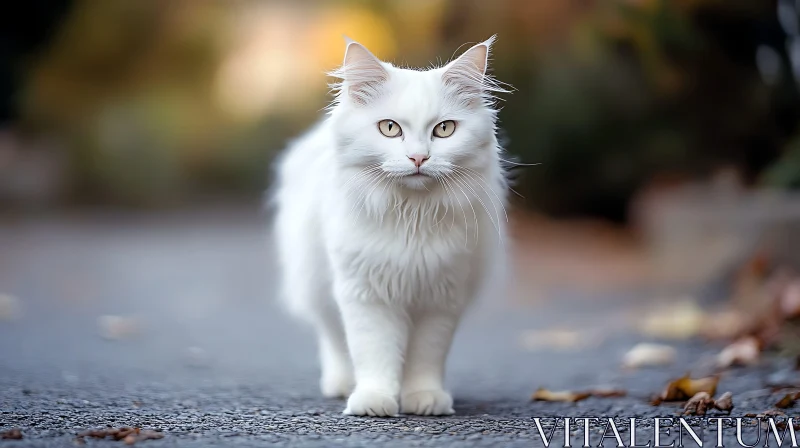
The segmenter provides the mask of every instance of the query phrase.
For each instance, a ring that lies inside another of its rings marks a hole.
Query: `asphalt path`
[[[547,434],[557,417],[615,417],[622,438],[629,444],[629,418],[637,418],[637,443],[653,439],[653,417],[676,418],[679,406],[651,406],[647,398],[661,391],[667,382],[689,371],[701,374],[720,347],[693,341],[676,342],[678,361],[670,367],[631,372],[619,369],[621,356],[642,338],[625,327],[622,317],[637,297],[589,297],[563,292],[534,307],[496,296],[477,304],[459,330],[448,366],[447,385],[454,395],[456,415],[449,417],[360,418],[341,415],[345,402],[321,398],[317,386],[318,370],[311,331],[287,318],[274,301],[275,267],[264,231],[264,217],[255,211],[238,209],[154,215],[104,212],[0,220],[0,294],[16,297],[17,310],[0,322],[0,431],[19,427],[23,440],[0,440],[0,446],[72,447],[77,433],[91,428],[133,426],[162,431],[164,438],[137,443],[146,446],[411,446],[543,446],[534,418],[539,418]],[[734,392],[734,417],[769,410],[781,395],[765,388],[768,383],[799,381],[797,374],[784,372],[782,360],[767,360],[759,366],[725,372],[718,389]],[[591,345],[568,350],[532,350],[519,342],[522,333],[558,325],[598,335]],[[530,402],[530,394],[540,386],[559,391],[611,387],[627,390],[623,398],[592,398],[576,403]],[[590,446],[598,446],[608,420],[589,421]],[[586,428],[573,422],[572,446],[583,446]],[[759,427],[746,422],[743,441],[753,444]],[[736,446],[735,428],[726,428],[725,446]],[[702,434],[707,446],[715,446],[716,433],[707,429]],[[117,446],[123,442],[88,440],[86,446]],[[563,431],[557,428],[553,446],[563,446]],[[688,421],[700,429],[708,423],[696,418]],[[675,427],[662,443],[676,439]],[[605,446],[616,446],[615,439],[605,439]],[[695,446],[685,435],[684,446]]]

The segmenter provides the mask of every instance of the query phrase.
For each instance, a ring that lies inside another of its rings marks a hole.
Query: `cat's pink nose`
[[[407,157],[414,162],[415,166],[418,168],[426,161],[430,158],[426,155],[420,154],[414,154]]]

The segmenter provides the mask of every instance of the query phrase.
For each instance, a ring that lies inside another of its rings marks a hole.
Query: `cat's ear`
[[[346,43],[346,50],[343,64],[338,72],[343,80],[343,87],[350,99],[360,104],[366,104],[378,95],[380,86],[389,79],[389,74],[379,59],[372,54],[368,49],[359,43],[345,37]]]
[[[458,86],[460,92],[471,94],[479,94],[487,88],[486,81],[486,73],[492,44],[493,44],[497,36],[493,36],[485,41],[471,47],[460,56],[445,66],[445,70],[442,76],[443,81],[447,84],[452,84]],[[488,90],[495,90],[492,87]]]

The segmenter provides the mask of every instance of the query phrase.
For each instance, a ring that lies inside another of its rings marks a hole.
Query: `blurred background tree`
[[[0,66],[4,126],[14,132],[16,142],[0,160],[0,170],[16,171],[13,164],[45,139],[63,164],[58,200],[78,204],[174,205],[217,196],[228,200],[259,197],[269,182],[268,163],[286,142],[318,119],[328,99],[324,72],[338,65],[343,53],[342,33],[363,42],[379,56],[399,64],[426,66],[433,60],[445,61],[460,45],[500,34],[493,61],[496,76],[517,89],[502,100],[501,124],[507,149],[522,162],[542,165],[515,170],[522,206],[557,216],[596,216],[624,223],[632,195],[656,178],[703,178],[719,167],[736,166],[748,181],[790,188],[800,184],[800,152],[796,136],[800,102],[793,67],[800,67],[800,45],[792,44],[798,17],[794,2],[733,0],[576,0],[549,2],[506,0],[493,2],[442,0],[301,2],[186,0],[36,0],[19,5],[23,10],[3,14]]]

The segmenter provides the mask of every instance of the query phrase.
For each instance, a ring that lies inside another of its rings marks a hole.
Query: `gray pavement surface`
[[[264,230],[265,218],[257,213],[239,210],[161,214],[157,216],[103,212],[0,220],[0,293],[18,297],[22,312],[11,320],[0,320],[0,431],[20,427],[23,440],[0,440],[0,447],[70,447],[77,432],[93,428],[133,426],[164,431],[165,438],[138,443],[144,446],[414,446],[542,446],[533,418],[541,417],[547,430],[553,416],[617,417],[624,440],[630,438],[625,426],[629,418],[676,417],[678,406],[650,407],[647,398],[661,391],[667,382],[689,371],[701,374],[720,347],[691,341],[677,343],[679,361],[667,368],[625,372],[619,368],[621,355],[642,339],[625,328],[620,317],[635,297],[593,298],[563,294],[537,306],[515,305],[505,298],[492,298],[476,305],[459,331],[449,361],[448,385],[455,397],[455,417],[358,418],[341,415],[344,402],[321,398],[317,386],[318,371],[311,331],[286,317],[273,300],[275,269]],[[734,417],[769,410],[781,395],[765,388],[769,382],[799,382],[798,374],[784,372],[782,361],[774,360],[752,368],[731,370],[723,375],[719,390],[734,392]],[[518,342],[522,331],[549,328],[555,325],[604,332],[605,336],[595,347],[572,351],[528,351]],[[578,390],[608,385],[629,391],[625,398],[592,398],[576,403],[529,402],[530,395],[537,387]],[[139,332],[113,341],[99,337],[98,318],[104,314],[134,318]],[[644,420],[636,431],[640,441],[652,440],[652,420]],[[590,428],[592,446],[597,446],[606,423],[594,422]],[[583,445],[583,429],[573,427],[573,446]],[[746,426],[745,442],[755,442],[757,426]],[[123,442],[87,440],[87,446],[117,446]],[[715,433],[706,432],[706,446],[714,446]],[[558,432],[552,446],[563,446],[563,433]],[[735,443],[735,431],[724,437]],[[612,438],[604,446],[616,446]]]

